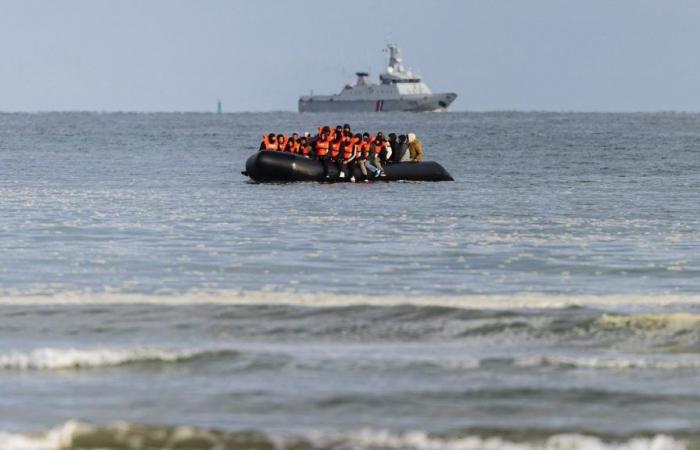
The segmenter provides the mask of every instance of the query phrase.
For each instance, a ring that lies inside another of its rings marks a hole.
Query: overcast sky
[[[661,110],[700,111],[700,1],[696,0],[420,0],[277,1],[269,0],[0,0],[0,111],[92,110],[165,111],[213,111],[219,97],[228,111],[296,110],[297,96],[309,93],[335,93],[354,78],[354,71],[370,69],[374,80],[387,57],[381,50],[389,40],[401,46],[406,64],[419,71],[434,92],[455,92],[459,95],[452,110],[656,111]]]

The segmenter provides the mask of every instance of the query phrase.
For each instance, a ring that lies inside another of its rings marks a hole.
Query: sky
[[[700,111],[700,0],[347,0],[186,0],[0,0],[0,111],[214,111],[219,98],[225,111],[295,111],[299,95],[336,93],[355,78],[354,71],[369,69],[374,80],[386,63],[385,45],[390,42],[400,45],[406,65],[419,72],[434,92],[454,92],[459,95],[451,110],[468,111],[516,110],[579,111]]]

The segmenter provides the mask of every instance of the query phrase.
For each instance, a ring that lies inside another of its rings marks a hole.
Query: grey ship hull
[[[410,95],[404,95],[399,98],[380,100],[343,99],[338,96],[309,96],[301,97],[298,104],[299,112],[398,112],[402,111],[409,112],[445,111],[456,98],[456,94],[450,93],[444,94]]]

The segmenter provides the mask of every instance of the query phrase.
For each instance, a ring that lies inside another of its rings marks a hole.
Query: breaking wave
[[[507,296],[425,297],[397,296],[368,296],[217,291],[213,293],[198,293],[165,295],[64,293],[45,296],[20,296],[0,297],[0,306],[11,308],[8,322],[14,327],[32,323],[34,315],[44,315],[41,305],[46,305],[55,317],[63,313],[65,320],[56,322],[52,329],[55,334],[71,333],[72,308],[83,308],[98,323],[100,314],[110,315],[113,308],[130,308],[128,312],[137,318],[142,310],[163,306],[162,325],[176,342],[180,324],[195,333],[209,333],[212,327],[224,327],[229,338],[261,339],[279,342],[301,339],[329,339],[340,342],[413,342],[433,339],[455,341],[476,345],[482,342],[497,346],[514,347],[525,343],[565,346],[573,343],[578,348],[613,350],[623,354],[651,352],[676,355],[700,353],[700,297],[664,295],[630,296],[554,296],[522,294]],[[42,349],[29,352],[0,353],[0,368],[21,370],[89,367],[126,364],[139,361],[178,362],[197,356],[188,351],[142,349],[122,350],[68,350]],[[541,361],[551,365],[626,368],[696,367],[695,360],[674,361],[637,359],[625,360],[565,360],[550,358]],[[120,334],[130,332],[131,324],[112,323],[95,331],[103,339],[111,333]],[[98,303],[100,308],[89,309]]]
[[[451,436],[435,435],[421,431],[399,433],[380,430],[363,429],[355,432],[337,433],[311,433],[306,436],[281,438],[254,431],[237,431],[231,432],[187,426],[167,427],[120,423],[102,426],[72,421],[45,432],[21,434],[0,431],[0,448],[7,450],[94,450],[98,449],[119,450],[160,450],[179,449],[202,450],[381,450],[581,450],[681,450],[695,448],[697,441],[663,434],[622,438],[607,438],[584,433],[525,433],[469,432]]]
[[[7,370],[53,370],[84,369],[146,363],[174,363],[219,357],[232,357],[237,356],[238,352],[231,350],[199,351],[182,351],[142,348],[122,349],[85,349],[63,348],[42,348],[24,352],[14,351],[0,354],[0,368]]]
[[[280,305],[314,307],[343,307],[364,305],[383,306],[411,305],[420,307],[429,306],[463,309],[501,310],[506,309],[589,307],[652,306],[658,307],[672,305],[689,305],[700,307],[700,295],[685,294],[613,294],[609,295],[549,294],[527,293],[495,295],[422,296],[404,295],[359,295],[318,292],[313,293],[297,292],[219,290],[207,291],[192,291],[184,293],[163,293],[145,294],[114,292],[95,293],[85,292],[60,292],[39,290],[35,292],[14,292],[5,290],[0,292],[0,305],[52,305],[143,304],[184,305],[200,304],[257,305]]]
[[[513,364],[518,367],[540,367],[577,368],[606,369],[614,370],[643,369],[675,370],[680,369],[695,369],[700,368],[700,359],[692,359],[688,358],[680,359],[648,358],[641,357],[633,358],[578,357],[562,356],[548,356],[539,355],[535,356],[519,358],[513,361]]]
[[[675,333],[687,331],[700,331],[700,314],[678,313],[674,314],[652,314],[632,315],[626,316],[605,314],[600,319],[601,326],[605,328],[624,328],[641,331],[656,331],[663,330]]]

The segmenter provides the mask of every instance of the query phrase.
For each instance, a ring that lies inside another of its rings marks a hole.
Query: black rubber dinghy
[[[242,173],[259,182],[324,181],[348,181],[348,178],[339,178],[339,172],[335,163],[331,163],[329,170],[329,180],[324,177],[323,165],[320,161],[289,153],[270,151],[259,151],[248,159],[246,163],[246,171]],[[400,180],[417,181],[453,181],[452,176],[437,162],[430,161],[387,164],[384,168],[386,176],[375,178],[370,174],[370,180],[379,181],[396,181]],[[354,166],[354,176],[359,180],[364,179],[358,167]]]

